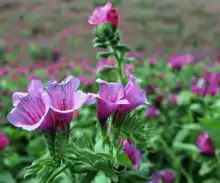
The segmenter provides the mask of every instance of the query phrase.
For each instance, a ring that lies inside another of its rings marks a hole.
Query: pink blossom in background
[[[183,65],[187,64],[191,64],[194,60],[194,57],[190,55],[172,55],[170,56],[169,56],[167,60],[167,64],[169,67],[174,68],[178,70],[181,70],[182,69]]]
[[[160,171],[158,172],[154,175],[152,180],[145,183],[173,183],[175,179],[175,175],[174,172],[166,170],[162,170],[164,171]]]
[[[3,150],[8,144],[9,146],[9,140],[7,136],[6,136],[2,133],[0,133],[0,150]]]
[[[167,103],[171,103],[176,104],[178,103],[178,94],[170,94],[167,101],[169,102]]]
[[[156,118],[160,115],[160,111],[158,109],[153,106],[149,106],[146,110],[146,112],[145,113],[147,118]]]
[[[209,134],[205,132],[201,132],[198,136],[196,140],[196,144],[199,150],[200,155],[201,154],[208,155],[212,155],[214,154],[214,150],[211,140],[208,135]]]

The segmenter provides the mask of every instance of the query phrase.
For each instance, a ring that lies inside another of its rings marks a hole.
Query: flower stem
[[[111,50],[114,55],[116,62],[118,73],[118,77],[120,81],[123,85],[126,83],[123,72],[123,67],[122,62],[123,58],[118,55],[114,47],[111,45],[110,48],[109,46],[110,52]]]
[[[188,183],[194,183],[191,176],[188,173],[182,166],[175,154],[172,150],[171,151],[167,144],[163,139],[160,139],[161,145],[162,145],[165,152],[169,155],[172,160],[174,164],[175,169],[179,170],[177,169],[179,169],[183,175],[184,175],[187,180]]]

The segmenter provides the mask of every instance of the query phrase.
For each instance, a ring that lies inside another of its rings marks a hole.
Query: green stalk
[[[123,58],[118,55],[114,47],[111,45],[110,48],[109,46],[110,52],[111,50],[114,55],[116,62],[118,74],[118,77],[120,81],[123,85],[127,83],[126,82],[123,72],[123,67],[122,62]]]

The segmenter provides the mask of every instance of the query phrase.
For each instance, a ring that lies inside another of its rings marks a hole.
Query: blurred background
[[[90,77],[95,73],[96,57],[97,50],[92,47],[92,27],[88,23],[88,18],[95,7],[104,5],[105,0],[1,0],[0,3],[0,131],[7,135],[10,141],[10,145],[0,155],[0,183],[36,183],[35,180],[23,180],[22,168],[32,163],[37,158],[41,156],[45,151],[42,137],[34,132],[30,133],[13,127],[7,122],[6,115],[12,109],[11,98],[12,93],[16,91],[26,91],[27,85],[30,80],[37,78],[44,80],[62,78],[69,74],[78,75],[81,80],[86,86],[86,90],[92,91],[91,87],[94,77]],[[196,61],[210,62],[220,59],[220,0],[110,0],[120,11],[120,24],[119,29],[122,35],[122,42],[127,44],[132,48],[133,54],[141,60],[150,57],[155,57],[160,58],[172,53],[193,55]],[[59,64],[63,62],[67,64]],[[78,117],[77,113],[74,117]]]

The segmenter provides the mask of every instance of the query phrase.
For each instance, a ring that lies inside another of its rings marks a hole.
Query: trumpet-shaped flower
[[[14,126],[22,128],[29,131],[34,130],[52,130],[58,127],[62,129],[64,126],[64,124],[69,125],[73,116],[73,112],[81,107],[85,103],[89,104],[94,102],[94,98],[90,94],[86,94],[80,91],[76,91],[80,83],[78,79],[69,75],[64,81],[60,83],[55,82],[49,82],[46,86],[46,91],[43,90],[44,87],[41,81],[37,80],[32,80],[30,84],[28,89],[28,93],[15,92],[12,97],[12,101],[14,107],[7,117],[8,119]]]
[[[144,91],[139,89],[137,85],[136,80],[134,76],[128,75],[128,82],[127,84],[124,88],[121,83],[108,83],[100,79],[96,79],[99,84],[99,94],[95,95],[98,100],[97,101],[97,114],[98,118],[102,125],[103,124],[104,124],[106,120],[109,116],[117,111],[122,112],[127,112],[132,110],[141,105],[146,103],[147,102],[146,95]]]

